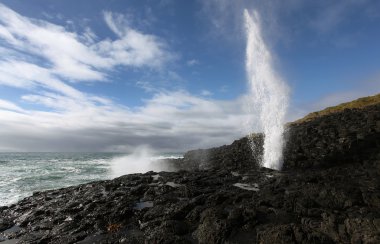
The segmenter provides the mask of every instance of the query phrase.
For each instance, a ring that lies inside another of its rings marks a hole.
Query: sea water
[[[25,197],[32,195],[36,191],[42,191],[50,189],[54,189],[76,185],[93,181],[111,179],[125,173],[133,173],[128,166],[136,163],[128,160],[128,154],[114,153],[0,153],[0,206],[13,204]],[[155,156],[151,156],[145,160],[148,160],[180,157],[180,154],[162,154]],[[124,163],[126,171],[122,171],[115,175],[115,161],[119,165]],[[139,159],[140,163],[144,159]],[[148,167],[145,171],[149,171]]]

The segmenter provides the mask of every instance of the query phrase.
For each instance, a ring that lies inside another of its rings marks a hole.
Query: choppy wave
[[[109,179],[115,177],[112,167],[114,160],[126,157],[128,155],[117,153],[0,153],[0,206],[13,204],[25,197],[32,195],[33,192],[59,188],[85,183],[93,181]],[[179,158],[181,155],[166,154],[168,155],[152,156],[152,159]],[[120,176],[124,172],[119,172]],[[127,162],[131,164],[134,162]]]

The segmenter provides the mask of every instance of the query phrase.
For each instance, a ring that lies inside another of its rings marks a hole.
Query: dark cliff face
[[[288,124],[285,133],[286,143],[283,154],[283,169],[286,170],[308,168],[314,168],[329,167],[344,164],[363,161],[367,159],[376,158],[380,150],[380,103],[363,108],[357,109],[346,109],[342,111],[319,117],[303,122]],[[194,150],[186,153],[183,160],[179,160],[174,163],[182,169],[187,169],[228,168],[232,169],[245,168],[258,168],[260,160],[257,158],[262,154],[263,136],[257,133],[252,139],[255,144],[256,148],[260,148],[257,155],[253,155],[248,138],[245,137],[235,141],[230,145],[215,148]]]
[[[249,139],[246,137],[236,140],[230,145],[226,145],[209,149],[203,149],[193,150],[188,152],[184,154],[184,158],[178,160],[172,161],[176,168],[187,170],[191,170],[223,168],[228,168],[234,170],[244,168],[248,169],[253,168],[258,168],[260,162],[258,158],[252,153],[250,141],[254,141],[253,142],[258,150],[256,155],[262,154],[262,150],[263,138],[262,134],[256,134]]]
[[[328,167],[340,164],[344,164],[363,161],[372,157],[376,157],[380,150],[380,104],[358,109],[346,109],[342,111],[316,118],[310,121],[290,124],[287,129],[286,136],[286,146],[284,152],[284,169],[320,167]]]

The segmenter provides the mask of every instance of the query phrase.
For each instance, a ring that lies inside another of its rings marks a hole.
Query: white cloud
[[[137,81],[136,84],[136,86],[142,89],[146,92],[150,93],[159,91],[159,89],[158,89],[149,82],[145,81]]]
[[[6,100],[0,100],[0,137],[0,148],[25,151],[100,151],[124,149],[132,150],[139,145],[149,145],[159,151],[179,151],[228,143],[241,135],[245,134],[237,124],[242,124],[247,115],[235,107],[240,107],[242,100],[228,101],[220,101],[194,96],[184,91],[168,91],[154,88],[150,83],[141,81],[136,84],[152,94],[151,98],[146,100],[141,107],[131,108],[119,105],[108,99],[85,93],[73,87],[66,81],[99,80],[107,79],[108,71],[117,66],[160,68],[173,57],[164,41],[155,36],[140,32],[132,28],[123,15],[104,12],[104,21],[115,34],[117,38],[100,40],[91,29],[87,29],[81,34],[69,32],[64,28],[47,22],[24,17],[0,4],[0,38],[6,46],[0,48],[0,52],[4,54],[0,59],[0,84],[26,90],[28,93],[21,97],[23,104],[44,106],[45,110],[33,109],[25,109],[16,104]],[[182,83],[182,78],[174,71],[164,71],[168,78]],[[203,91],[204,96],[210,93]]]
[[[192,60],[188,60],[186,64],[189,66],[193,66],[198,65],[200,64],[199,60],[195,59],[190,59]]]
[[[207,90],[202,90],[201,93],[202,96],[211,96],[212,94],[213,93]]]
[[[152,89],[153,97],[145,101],[144,106],[137,108],[129,108],[115,103],[110,99],[89,94],[75,88],[71,82],[84,81],[106,80],[110,72],[117,66],[161,69],[173,56],[163,40],[153,35],[145,34],[127,25],[121,25],[125,20],[125,16],[108,13],[103,14],[107,25],[117,34],[117,38],[100,40],[91,29],[85,28],[83,33],[70,32],[63,27],[48,22],[24,17],[0,3],[0,68],[0,85],[21,89],[27,93],[20,97],[23,106],[3,99],[0,100],[0,148],[25,151],[101,151],[122,148],[133,148],[144,143],[160,150],[172,151],[225,141],[229,138],[214,126],[219,121],[226,123],[226,119],[221,120],[218,114],[227,107],[220,101],[211,101],[192,96],[185,92],[166,92]],[[197,120],[198,115],[204,118],[215,113],[215,120]],[[179,80],[180,78],[175,72],[165,71],[171,78]],[[211,135],[210,140],[205,140],[207,134]],[[141,83],[137,85],[148,87]]]
[[[115,38],[100,40],[91,29],[85,29],[83,33],[68,32],[65,28],[47,22],[24,17],[0,4],[0,42],[5,45],[0,49],[0,75],[0,84],[24,89],[26,93],[21,98],[22,104],[32,105],[33,109],[27,109],[20,105],[4,99],[0,100],[0,150],[43,151],[86,151],[131,150],[140,145],[148,145],[159,151],[181,151],[225,144],[250,132],[244,126],[250,116],[243,108],[246,102],[244,97],[229,101],[216,100],[209,97],[210,91],[202,90],[200,96],[192,95],[185,91],[170,91],[154,88],[150,83],[141,81],[136,84],[151,94],[141,107],[128,107],[120,105],[109,99],[88,94],[75,88],[71,81],[106,80],[109,72],[117,66],[136,67],[159,69],[172,59],[173,55],[163,40],[153,35],[146,34],[133,28],[123,15],[105,12],[104,19],[109,28],[116,34]],[[170,79],[181,81],[181,77],[174,72],[165,72]],[[225,92],[228,87],[223,85],[220,92]],[[38,110],[36,105],[42,105],[45,110]]]
[[[51,74],[57,75],[75,81],[88,80],[92,81],[97,80],[103,80],[107,77],[106,72],[117,66],[149,67],[158,68],[166,64],[170,59],[173,56],[165,45],[164,41],[153,35],[145,34],[136,30],[129,26],[122,25],[123,21],[123,15],[118,15],[107,12],[105,15],[105,20],[108,25],[120,37],[115,40],[106,39],[96,42],[97,36],[87,26],[82,34],[67,31],[65,28],[45,21],[28,18],[20,15],[2,4],[0,4],[0,40],[2,40],[14,49],[28,54],[30,58],[34,58],[40,62],[42,57],[44,67],[49,67]]]
[[[14,111],[23,113],[24,111],[24,110],[15,104],[11,102],[4,100],[0,99],[0,109]]]
[[[119,37],[123,37],[125,35],[128,28],[128,24],[124,16],[120,14],[116,14],[109,11],[104,11],[103,13],[104,19],[109,28]]]
[[[68,85],[64,82],[54,77],[49,69],[44,68],[37,65],[21,61],[16,61],[12,60],[7,62],[5,61],[0,61],[0,84],[17,87],[24,88],[42,87],[42,88],[50,90],[64,94],[68,96],[75,97],[79,98],[82,97],[82,93]]]
[[[36,104],[41,104],[54,110],[50,112],[30,110],[26,113],[16,105],[4,100],[0,100],[0,134],[3,139],[0,143],[0,148],[17,148],[18,150],[35,151],[96,150],[103,151],[124,148],[133,148],[139,145],[149,145],[159,151],[182,151],[193,148],[201,148],[229,143],[234,139],[246,134],[241,125],[247,120],[247,115],[241,110],[243,99],[231,101],[222,101],[207,99],[191,95],[184,91],[156,93],[151,99],[146,100],[143,106],[131,109],[114,104],[110,101],[94,98],[90,96],[81,99],[50,93],[23,96],[24,101]]]
[[[85,45],[90,45],[95,43],[95,42],[98,38],[97,36],[90,27],[86,26],[83,35],[81,36],[83,41],[87,44]]]
[[[312,106],[311,106],[313,110],[321,110],[327,107],[335,106],[342,103],[351,101],[357,99],[361,97],[376,95],[380,90],[374,90],[370,91],[366,90],[361,90],[359,89],[355,91],[352,90],[348,91],[343,91],[329,94],[323,97],[319,101],[312,104]]]
[[[198,0],[202,6],[202,16],[211,27],[207,34],[220,39],[220,41],[242,41],[243,38],[241,25],[242,21],[242,13],[244,8],[258,11],[262,17],[262,22],[265,27],[264,34],[267,43],[274,45],[280,44],[288,46],[293,44],[301,37],[308,36],[316,42],[320,41],[333,43],[344,46],[351,45],[359,40],[359,36],[353,35],[346,41],[340,40],[342,35],[352,32],[353,27],[359,33],[363,33],[363,30],[352,25],[352,21],[361,21],[365,20],[370,21],[379,17],[379,12],[380,2],[375,0],[349,0],[341,1],[321,0],[317,1],[313,0],[269,0],[265,1],[257,0],[237,0],[233,1],[225,0],[207,0],[209,1]],[[348,28],[340,28],[344,25],[351,26]]]
[[[379,93],[380,89],[380,75],[376,74],[359,80],[354,80],[346,84],[349,88],[343,90],[332,92],[323,96],[317,100],[308,103],[296,104],[293,105],[292,112],[293,113],[289,114],[288,121],[293,121],[297,119],[301,118],[311,112],[316,111],[322,110],[328,107],[335,106],[342,103],[347,102],[363,97],[375,95]]]
[[[159,68],[168,61],[174,57],[174,55],[169,53],[165,44],[162,40],[155,36],[147,34],[144,34],[136,30],[132,29],[124,16],[120,14],[116,14],[109,12],[104,12],[104,19],[109,27],[120,39],[114,40],[107,39],[100,42],[93,47],[104,56],[113,60],[113,65],[121,65],[141,67],[144,66]]]
[[[109,66],[107,60],[98,55],[78,40],[79,38],[77,34],[68,32],[61,26],[54,25],[44,21],[35,20],[24,17],[3,5],[0,5],[0,26],[8,31],[9,35],[0,36],[7,42],[16,49],[34,56],[40,57],[45,59],[47,65],[51,65],[51,72],[75,80],[98,80],[104,78],[101,72],[97,71],[94,67],[104,68]]]

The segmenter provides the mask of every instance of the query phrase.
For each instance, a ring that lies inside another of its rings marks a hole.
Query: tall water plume
[[[254,122],[264,133],[264,151],[262,161],[262,166],[275,169],[280,169],[282,165],[282,154],[284,142],[283,134],[284,130],[284,121],[288,103],[288,87],[280,77],[276,73],[273,67],[271,54],[266,45],[263,39],[261,31],[259,15],[256,11],[250,12],[245,8],[244,13],[247,39],[246,54],[246,69],[249,86],[250,105],[254,112],[253,116]],[[251,146],[254,153],[255,151],[255,145],[251,140]],[[253,129],[253,123],[250,128]]]

